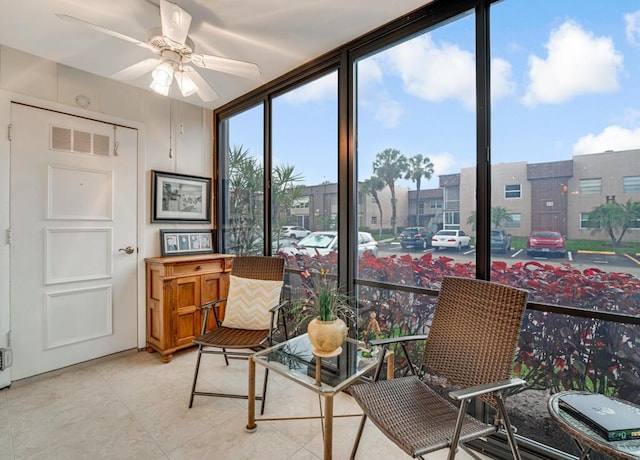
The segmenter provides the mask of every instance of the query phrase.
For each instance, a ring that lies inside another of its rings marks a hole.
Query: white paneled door
[[[13,355],[11,378],[15,380],[135,347],[137,343],[137,257],[136,222],[137,130],[13,103],[10,110],[12,126],[10,208],[11,234],[10,257],[11,270],[10,305]]]

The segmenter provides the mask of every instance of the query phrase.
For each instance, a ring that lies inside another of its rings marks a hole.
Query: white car
[[[470,236],[461,230],[440,230],[432,237],[432,241],[431,243],[432,247],[439,249],[444,248],[456,248],[459,250],[463,247],[470,247]]]
[[[318,253],[322,255],[338,250],[338,239],[336,231],[317,231],[310,234],[292,246],[283,248],[282,251],[290,254],[301,253],[305,253],[312,256]],[[359,243],[358,246],[358,257],[361,257],[366,251],[377,258],[378,250],[378,246],[377,242],[370,233],[364,232],[358,232]]]
[[[280,230],[281,236],[291,238],[295,238],[299,239],[305,237],[311,233],[311,231],[299,226],[283,226]]]

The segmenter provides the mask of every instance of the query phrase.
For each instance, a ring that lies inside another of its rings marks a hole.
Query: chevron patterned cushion
[[[261,330],[270,328],[271,314],[269,310],[278,304],[282,287],[284,281],[259,280],[239,277],[231,275],[224,319],[222,325],[226,327],[242,329]]]

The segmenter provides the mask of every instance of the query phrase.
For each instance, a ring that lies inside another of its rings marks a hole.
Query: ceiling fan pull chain
[[[113,153],[114,157],[118,157],[119,155],[118,151],[119,145],[119,141],[117,141],[117,126],[113,125],[113,129],[114,133],[113,136],[114,140]]]
[[[173,130],[172,113],[172,103],[170,99],[169,104],[169,154],[169,158],[173,158],[172,150],[173,140],[172,134]]]

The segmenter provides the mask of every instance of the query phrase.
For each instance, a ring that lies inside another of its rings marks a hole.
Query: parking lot
[[[591,267],[596,267],[606,271],[620,271],[640,275],[640,255],[626,255],[609,253],[581,252],[568,251],[566,257],[532,257],[527,255],[524,249],[512,250],[507,254],[492,253],[492,259],[510,262],[522,262],[534,260],[554,264],[562,264],[567,263],[579,269]],[[379,257],[394,255],[411,254],[416,257],[425,252],[432,252],[434,256],[445,256],[461,262],[468,262],[475,258],[475,248],[470,248],[459,251],[455,249],[437,250],[430,248],[426,250],[416,250],[402,249],[398,242],[379,243]]]

